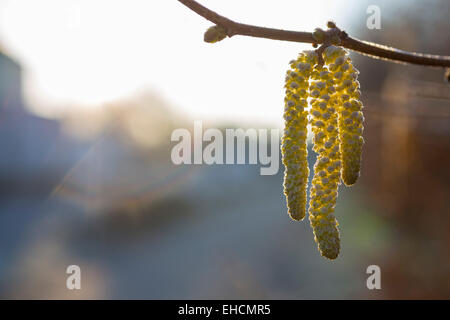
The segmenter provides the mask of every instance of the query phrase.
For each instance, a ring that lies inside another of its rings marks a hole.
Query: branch
[[[310,32],[302,32],[268,28],[239,23],[233,21],[216,13],[193,0],[177,0],[204,18],[225,29],[227,36],[231,37],[235,35],[239,35],[277,40],[316,44],[317,41]],[[408,63],[426,66],[443,67],[450,68],[450,56],[443,56],[417,53],[404,51],[386,46],[359,40],[351,37],[344,32],[340,32],[341,46],[354,51],[376,58],[385,59],[399,63]]]

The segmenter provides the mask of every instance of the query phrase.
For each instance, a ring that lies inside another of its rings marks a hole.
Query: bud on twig
[[[214,43],[223,40],[227,35],[226,29],[218,25],[216,25],[211,27],[205,32],[204,37],[204,41],[208,43]]]

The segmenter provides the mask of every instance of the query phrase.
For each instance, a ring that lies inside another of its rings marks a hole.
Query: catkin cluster
[[[358,71],[354,68],[346,51],[338,47],[330,46],[323,51],[324,64],[320,64],[318,54],[313,51],[307,51],[300,54],[297,60],[291,62],[286,78],[285,87],[286,91],[284,116],[285,126],[282,142],[283,162],[285,166],[284,192],[287,200],[288,212],[293,219],[300,220],[304,218],[306,210],[306,189],[309,172],[308,168],[306,143],[307,123],[310,122],[314,145],[313,150],[318,154],[314,169],[314,175],[310,192],[309,218],[319,250],[325,258],[336,259],[340,251],[340,242],[338,226],[334,213],[338,192],[338,188],[341,178],[347,186],[355,183],[359,175],[362,146],[364,142],[362,136],[363,124],[362,104],[360,100],[359,84],[357,80]]]

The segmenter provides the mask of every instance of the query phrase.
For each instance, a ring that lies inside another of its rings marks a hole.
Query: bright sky
[[[248,120],[280,120],[282,111],[284,73],[289,61],[297,56],[298,52],[311,46],[306,45],[242,37],[228,39],[216,44],[203,43],[203,33],[212,24],[174,0],[0,0],[0,44],[25,67],[25,93],[27,101],[33,111],[39,114],[52,117],[63,114],[69,104],[77,104],[85,108],[95,108],[108,101],[128,95],[141,88],[152,88],[164,97],[168,102],[197,119]],[[331,0],[310,1],[290,0],[269,1],[263,0],[200,0],[199,2],[224,15],[237,21],[271,27],[309,31],[319,26],[323,28],[327,19],[334,19],[345,29],[348,15],[341,1]]]

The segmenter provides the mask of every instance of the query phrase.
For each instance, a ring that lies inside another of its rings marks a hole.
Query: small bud
[[[316,28],[313,32],[312,34],[314,39],[318,42],[321,43],[324,41],[326,35],[324,30],[320,28]]]
[[[330,28],[337,28],[337,27],[334,21],[328,21],[327,23],[327,27]]]
[[[208,43],[214,43],[223,40],[227,35],[226,29],[220,26],[216,25],[209,28],[208,29],[205,33],[204,36],[204,41]]]

